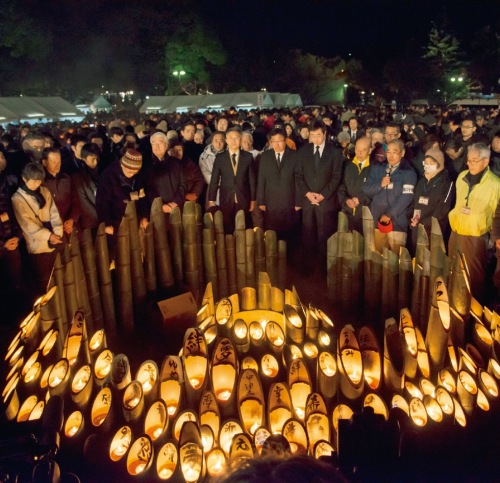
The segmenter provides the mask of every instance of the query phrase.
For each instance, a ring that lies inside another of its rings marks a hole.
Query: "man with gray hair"
[[[487,256],[487,250],[490,243],[490,234],[494,217],[500,198],[500,178],[493,174],[488,166],[491,154],[488,145],[481,143],[476,143],[469,146],[467,154],[467,162],[468,170],[462,171],[459,175],[456,182],[456,204],[449,214],[450,225],[452,230],[448,246],[448,254],[453,257],[460,248],[464,256],[469,270],[472,294],[480,303],[484,303]]]

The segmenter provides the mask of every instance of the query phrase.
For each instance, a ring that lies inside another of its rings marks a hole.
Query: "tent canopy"
[[[41,122],[46,122],[58,120],[71,120],[82,121],[84,114],[67,101],[60,97],[23,97],[0,97],[0,123],[17,122],[26,122],[30,123]]]
[[[238,109],[271,108],[302,106],[302,102],[299,94],[279,93],[270,93],[262,91],[263,92],[253,92],[235,93],[189,96],[185,95],[179,96],[152,96],[148,98],[140,108],[140,113],[160,113],[183,112],[202,112],[206,110],[224,110],[234,107]]]

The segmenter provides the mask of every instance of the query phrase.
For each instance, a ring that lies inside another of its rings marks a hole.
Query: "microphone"
[[[390,177],[391,168],[388,166],[386,168],[386,176],[389,176]]]

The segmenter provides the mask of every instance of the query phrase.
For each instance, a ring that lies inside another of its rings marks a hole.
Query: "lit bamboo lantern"
[[[306,403],[305,422],[305,426],[309,443],[309,452],[312,454],[316,443],[322,440],[331,441],[331,437],[330,426],[327,414],[326,405],[320,393],[311,393],[308,398]]]
[[[476,320],[474,324],[473,329],[472,336],[475,343],[476,348],[481,352],[482,356],[487,358],[490,357],[493,343],[493,339],[489,331],[481,322]]]
[[[423,401],[417,397],[413,397],[410,401],[409,405],[410,413],[410,417],[416,426],[421,427],[426,426],[428,418],[426,410]]]
[[[55,364],[51,371],[49,375],[48,382],[49,391],[51,396],[57,395],[62,396],[64,393],[68,384],[70,377],[70,367],[68,359],[61,359]]]
[[[409,417],[409,406],[407,401],[402,396],[398,394],[394,394],[391,400],[391,408],[398,408],[405,412]]]
[[[241,291],[241,302],[242,310],[248,311],[249,310],[255,310],[257,307],[257,293],[255,288],[251,287],[243,287]]]
[[[479,387],[478,390],[476,402],[478,408],[484,411],[489,411],[490,407],[490,404],[488,399],[485,393],[484,393]]]
[[[131,373],[130,364],[128,358],[125,354],[118,354],[114,356],[111,367],[110,375],[110,379],[112,386],[119,390],[123,390],[127,386],[129,385],[132,380]]]
[[[328,352],[321,352],[318,358],[316,384],[316,391],[322,394],[326,401],[332,401],[337,392],[338,386],[338,371],[335,357]]]
[[[358,336],[359,345],[363,362],[363,373],[366,384],[373,390],[377,390],[381,384],[382,372],[381,351],[375,333],[370,327],[365,326],[360,329]]]
[[[15,349],[20,345],[22,332],[21,330],[16,333],[16,334],[10,343],[7,349],[6,355],[4,359],[6,361],[10,358]]]
[[[221,448],[217,447],[211,450],[206,456],[206,465],[208,474],[212,477],[218,477],[223,475],[226,471],[227,461],[224,452]]]
[[[204,454],[209,453],[213,447],[215,442],[215,437],[211,426],[204,424],[200,425],[200,432],[201,438]]]
[[[198,425],[198,418],[195,412],[190,409],[186,409],[180,413],[175,420],[173,426],[172,435],[175,440],[179,441],[182,428],[185,422],[194,422]]]
[[[158,397],[158,385],[159,373],[157,363],[151,360],[147,360],[142,363],[137,372],[135,379],[141,383],[143,390],[144,397],[147,402],[151,402]]]
[[[188,405],[195,408],[199,403],[199,401],[207,382],[208,365],[207,352],[207,346],[203,334],[197,329],[191,328],[186,331],[184,339],[182,360],[183,360],[185,379],[185,386]]]
[[[443,412],[440,405],[435,398],[427,394],[424,398],[423,403],[425,407],[428,416],[434,421],[438,423],[443,420]]]
[[[474,379],[471,374],[463,370],[458,373],[457,382],[457,394],[460,401],[462,407],[465,412],[470,415],[473,411],[476,404],[477,395],[478,391],[477,385]]]
[[[265,328],[265,332],[267,341],[269,342],[270,346],[274,353],[281,353],[285,340],[285,336],[281,327],[277,323],[272,321],[268,321]]]
[[[302,320],[297,312],[293,306],[286,304],[284,308],[285,322],[285,328],[286,336],[287,340],[291,341],[297,344],[302,344],[305,334],[304,325]]]
[[[146,473],[151,465],[154,455],[154,451],[152,443],[148,435],[142,435],[134,441],[129,450],[126,463],[127,473],[132,476],[137,476]]]
[[[411,398],[417,398],[421,400],[423,400],[423,395],[421,391],[416,385],[409,381],[405,381],[405,389],[408,393]]]
[[[493,400],[498,397],[499,393],[498,385],[493,377],[489,373],[485,371],[480,369],[478,375],[478,384],[480,389],[481,389],[488,399]]]
[[[40,325],[39,321],[40,317],[40,313],[31,312],[23,321],[20,326],[22,334],[21,339],[24,344],[30,349],[34,349],[39,342],[40,336]]]
[[[240,366],[240,370],[242,371],[247,369],[251,369],[258,373],[259,371],[259,366],[257,362],[253,357],[247,356],[242,361]]]
[[[316,309],[310,306],[306,310],[306,333],[307,337],[311,340],[317,340],[320,326],[320,321],[318,317]]]
[[[305,413],[305,408],[307,399],[312,390],[311,378],[307,369],[307,367],[302,359],[296,359],[291,364],[288,371],[288,386],[294,411],[296,416],[299,420],[304,421]]]
[[[383,366],[384,376],[384,382],[387,389],[393,391],[400,392],[404,385],[404,352],[402,335],[394,318],[390,318],[385,321],[384,342],[384,362]]]
[[[416,376],[418,365],[418,359],[417,361],[418,352],[417,341],[415,329],[411,315],[407,308],[403,308],[400,312],[400,324],[399,331],[403,334],[404,346],[404,362],[405,376],[411,379]]]
[[[35,350],[27,360],[23,367],[21,371],[21,376],[26,376],[26,375],[29,370],[33,365],[37,361],[41,351]]]
[[[57,349],[56,342],[58,342],[59,336],[59,332],[51,328],[46,334],[40,345],[38,350],[40,351],[42,356],[51,362],[54,362],[61,357],[61,353]]]
[[[81,434],[83,430],[84,426],[84,418],[82,412],[77,410],[72,412],[68,417],[64,426],[64,433],[67,438],[74,438]]]
[[[93,386],[92,371],[91,366],[87,364],[81,367],[77,372],[73,378],[71,386],[71,396],[73,401],[80,407],[86,406],[90,398],[92,391]]]
[[[219,432],[220,428],[220,413],[218,404],[214,394],[210,391],[205,391],[201,397],[199,413],[200,417],[200,425],[209,426],[212,430],[215,437],[218,437]]]
[[[218,326],[213,315],[211,315],[205,319],[199,324],[198,328],[204,335],[207,345],[210,346],[217,337],[217,332]]]
[[[162,480],[168,480],[172,478],[176,472],[178,464],[178,451],[176,445],[172,442],[166,442],[161,448],[158,454],[156,465],[157,476]]]
[[[42,417],[45,407],[45,401],[41,400],[37,402],[37,403],[33,408],[30,413],[28,419],[28,421],[34,421],[38,420]]]
[[[458,372],[459,368],[460,361],[460,357],[459,353],[453,344],[450,339],[448,344],[447,353],[448,360],[450,364],[453,371]]]
[[[334,455],[335,453],[335,449],[331,443],[327,441],[321,440],[315,443],[313,450],[313,455],[315,459],[319,459],[322,457],[330,457]]]
[[[303,355],[302,359],[306,364],[308,368],[310,376],[316,376],[317,359],[319,354],[319,350],[317,345],[313,341],[309,341],[304,344],[303,349]],[[294,360],[300,357],[297,351],[297,354],[294,354]],[[295,350],[292,345],[292,350]]]
[[[363,403],[363,407],[370,407],[374,409],[374,414],[378,414],[383,416],[386,421],[388,420],[389,411],[386,404],[379,395],[374,393],[370,393],[365,396]]]
[[[14,366],[20,359],[25,360],[20,356],[23,354],[25,347],[24,345],[19,345],[13,352],[9,359],[9,363],[8,361],[10,367]]]
[[[307,435],[303,422],[295,418],[291,418],[284,424],[282,433],[289,443],[291,452],[293,454],[302,455],[306,455],[309,447]]]
[[[33,390],[37,386],[40,379],[41,373],[42,375],[42,370],[40,362],[36,361],[30,368],[26,373],[24,377],[24,383],[27,390],[29,391]]]
[[[424,339],[420,330],[418,327],[415,327],[415,332],[417,343],[417,362],[419,370],[423,377],[430,377],[430,365],[428,353],[426,348]]]
[[[286,344],[283,346],[282,359],[285,368],[288,369],[295,359],[300,358],[305,358],[301,350],[297,345],[293,344]]]
[[[424,396],[427,395],[433,397],[435,397],[435,386],[432,382],[425,378],[421,378],[419,382],[419,385],[422,392]]]
[[[233,309],[232,304],[229,298],[222,298],[217,304],[215,308],[215,318],[217,325],[219,334],[228,336],[232,327],[232,317]]]
[[[465,413],[459,401],[453,396],[451,396],[453,400],[454,408],[454,414],[455,420],[460,426],[465,427],[467,422]]]
[[[98,356],[94,365],[94,376],[97,386],[102,386],[106,381],[111,370],[113,359],[113,354],[109,349],[104,349]]]
[[[470,344],[466,344],[466,352],[473,361],[476,367],[476,373],[479,368],[483,368],[483,370],[486,366],[485,362],[480,352],[474,345]]]
[[[93,335],[89,342],[89,349],[92,362],[95,362],[95,360],[100,351],[107,348],[107,342],[105,333],[105,329],[98,329]]]
[[[10,380],[14,374],[18,374],[24,364],[24,359],[19,359],[10,369],[6,377],[5,378],[6,381]]]
[[[119,428],[112,438],[109,449],[109,456],[112,462],[116,462],[121,460],[127,452],[131,444],[132,438],[132,429],[128,426],[123,426]]]
[[[341,332],[338,340],[337,359],[337,363],[339,371],[340,387],[343,394],[349,399],[355,399],[361,396],[364,384],[363,373],[363,361],[358,341],[355,335],[352,325],[345,325]]]
[[[203,319],[210,315],[213,315],[215,312],[215,302],[213,284],[212,282],[208,282],[205,289],[201,303],[202,307],[199,312],[203,312],[203,316],[199,319],[197,318],[198,321]]]
[[[243,424],[245,432],[254,435],[257,428],[263,425],[264,421],[265,400],[263,391],[259,376],[254,370],[246,369],[240,373],[238,384],[238,407],[240,420]]]
[[[329,332],[323,329],[318,332],[318,341],[319,345],[325,348],[328,348],[332,346],[332,338]]]
[[[448,392],[452,393],[456,393],[456,382],[454,377],[449,369],[445,368],[438,372],[437,380],[438,384],[443,386]]]
[[[109,387],[103,387],[96,396],[92,405],[91,412],[91,422],[94,427],[102,427],[104,431],[107,431],[111,425],[112,416],[111,409],[112,399],[112,395],[111,391]]]
[[[291,398],[287,385],[278,381],[277,383],[272,383],[269,390],[267,407],[268,415],[267,419],[270,430],[272,434],[281,434],[285,422],[293,416]]]
[[[234,436],[238,434],[243,433],[243,429],[241,426],[240,422],[234,419],[229,419],[222,425],[220,431],[218,439],[220,447],[224,452],[227,458],[230,454],[231,446]]]
[[[127,385],[123,394],[122,408],[124,417],[127,422],[136,421],[141,417],[145,406],[142,385],[139,381],[134,380]]]
[[[265,336],[264,338],[265,333],[260,323],[256,321],[252,321],[249,326],[249,330],[248,331],[250,339],[251,344],[255,347],[261,347],[265,340]]]
[[[19,411],[19,407],[20,403],[18,394],[15,389],[10,391],[4,399],[3,397],[3,401],[5,408],[5,416],[8,421],[12,421],[17,415]]]
[[[36,405],[38,401],[38,399],[36,395],[31,395],[22,403],[17,414],[17,422],[22,422],[27,421],[31,412]]]
[[[85,319],[84,314],[78,310],[75,314],[66,338],[63,351],[63,357],[68,359],[70,366],[72,366],[76,363],[78,358],[80,364],[90,363],[91,361],[87,338]]]
[[[257,454],[261,456],[263,449],[265,443],[271,434],[267,428],[265,427],[260,427],[255,431],[254,436],[254,444],[256,451]]]
[[[245,321],[241,319],[237,319],[234,324],[232,330],[232,338],[239,354],[243,354],[247,352],[250,348],[250,342],[249,329]]]
[[[496,380],[500,380],[500,363],[493,358],[490,358],[488,365],[488,373],[493,376]]]
[[[160,379],[160,397],[164,400],[167,405],[167,409],[169,418],[173,418],[177,415],[182,403],[182,388],[184,383],[183,368],[180,357],[176,356],[166,356],[162,364]]]
[[[41,329],[44,334],[53,327],[55,321],[59,318],[59,326],[63,327],[60,322],[61,316],[60,307],[58,298],[59,294],[55,292],[59,289],[55,285],[51,288],[41,297],[39,305],[40,313],[40,319]]]
[[[252,443],[248,435],[244,433],[240,433],[235,435],[231,444],[230,451],[230,458],[231,462],[237,464],[241,461],[253,458],[254,455],[252,447]]]
[[[166,434],[168,423],[168,419],[167,406],[163,400],[156,400],[151,405],[148,411],[147,411],[144,423],[144,431],[151,439],[154,442]]]
[[[264,310],[271,310],[271,283],[269,275],[263,271],[259,271],[258,274],[257,286],[258,290],[258,308]]]
[[[20,376],[16,373],[8,380],[2,392],[2,398],[6,399],[12,391],[16,389],[20,380]]]
[[[264,383],[276,380],[280,369],[278,361],[272,354],[266,354],[261,358],[260,371],[262,382]]]
[[[453,307],[450,307],[450,338],[452,343],[457,346],[464,346],[465,330],[465,322],[463,316],[456,311]]]
[[[454,414],[454,404],[453,399],[447,389],[443,386],[436,386],[436,400],[440,406],[443,413],[449,416]]]
[[[458,352],[459,350],[460,359],[457,373],[464,370],[475,376],[478,369],[477,365],[475,361],[471,356],[469,352],[466,352],[463,348],[459,347]]]
[[[450,307],[448,297],[448,293],[442,277],[437,277],[434,284],[433,297],[430,309],[429,320],[426,335],[425,342],[428,352],[431,364],[435,370],[441,369],[444,363],[446,352],[450,328]]]
[[[236,395],[237,363],[236,352],[230,338],[221,338],[217,344],[213,352],[211,363],[211,384],[222,414],[228,416],[231,411]]]

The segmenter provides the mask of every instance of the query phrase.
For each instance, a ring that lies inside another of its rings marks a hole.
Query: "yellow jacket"
[[[456,183],[456,191],[457,195],[456,204],[449,214],[449,218],[451,229],[458,234],[468,236],[480,236],[490,232],[492,225],[492,221],[500,199],[500,178],[493,174],[487,166],[486,171],[478,184],[474,185],[469,195],[469,185],[464,178],[470,171],[464,171],[459,174]],[[468,214],[463,211],[471,210]]]

